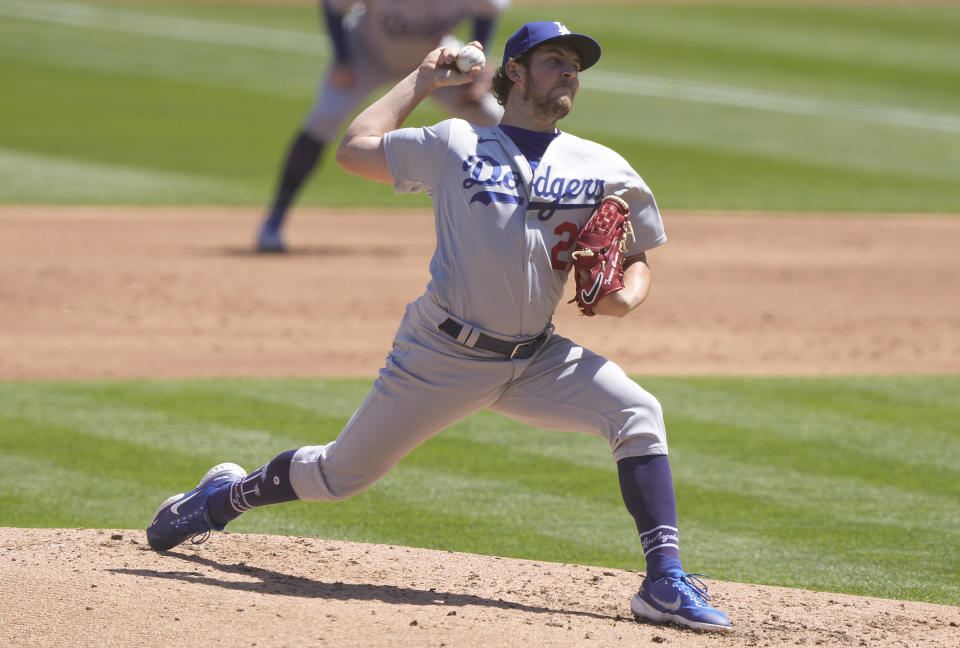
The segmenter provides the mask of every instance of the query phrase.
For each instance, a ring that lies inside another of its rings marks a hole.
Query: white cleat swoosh
[[[676,598],[676,600],[669,604],[666,603],[658,599],[651,594],[651,598],[658,604],[662,606],[666,610],[672,612],[676,612],[681,607],[682,597],[678,591]]]
[[[200,490],[191,495],[181,499],[171,506],[171,512],[175,515],[179,515],[179,508],[182,504],[200,494]]]

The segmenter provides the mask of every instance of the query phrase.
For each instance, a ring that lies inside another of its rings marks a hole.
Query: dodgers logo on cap
[[[572,47],[577,53],[581,61],[581,70],[585,70],[593,65],[600,59],[601,49],[598,43],[590,37],[583,34],[573,33],[562,23],[554,21],[527,22],[511,36],[505,45],[503,63],[519,57],[535,48],[548,42],[562,42]]]

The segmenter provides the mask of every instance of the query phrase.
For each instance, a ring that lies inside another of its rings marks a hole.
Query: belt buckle
[[[534,347],[534,350],[540,339],[540,335],[524,342],[516,344],[514,348],[509,357],[510,360],[514,359],[521,350],[528,347]],[[532,355],[532,350],[529,355],[527,355],[520,358],[523,359]]]

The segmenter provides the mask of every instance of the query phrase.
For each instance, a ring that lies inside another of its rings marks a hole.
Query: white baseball
[[[467,45],[460,49],[456,59],[456,65],[459,71],[464,73],[468,72],[475,66],[479,66],[482,68],[485,64],[485,57],[482,51],[476,47],[471,45]]]

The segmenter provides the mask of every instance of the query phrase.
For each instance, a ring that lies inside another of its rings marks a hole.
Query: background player
[[[260,252],[284,252],[283,226],[289,209],[303,183],[316,167],[326,144],[335,138],[344,122],[351,117],[372,91],[385,82],[396,82],[420,63],[425,54],[445,41],[452,45],[460,45],[450,35],[464,20],[472,19],[472,39],[486,45],[493,33],[497,16],[510,4],[508,0],[327,0],[322,0],[320,9],[324,17],[334,56],[319,85],[315,103],[289,149],[270,209],[258,232],[256,246]],[[490,74],[481,74],[472,84],[442,88],[432,96],[452,114],[480,125],[496,125],[502,111],[490,94]]]
[[[659,211],[647,185],[622,157],[606,147],[557,130],[556,123],[571,110],[581,73],[601,57],[598,43],[555,22],[527,23],[508,40],[493,88],[505,111],[500,127],[479,127],[455,118],[426,128],[399,128],[417,105],[437,88],[465,83],[480,73],[476,66],[466,75],[452,67],[457,49],[440,48],[429,53],[420,66],[352,122],[338,150],[337,160],[349,173],[394,184],[397,191],[428,191],[433,199],[437,241],[426,292],[408,306],[387,361],[372,390],[335,441],[284,452],[250,475],[233,463],[212,467],[194,490],[164,501],[146,532],[153,549],[166,550],[192,537],[197,543],[251,507],[292,500],[335,501],[348,498],[371,486],[416,446],[467,415],[485,408],[542,428],[578,431],[605,437],[617,464],[622,497],[638,528],[648,573],[630,606],[637,618],[674,622],[697,629],[727,632],[732,627],[726,615],[711,607],[704,583],[682,569],[674,492],[661,405],[613,363],[553,331],[551,320],[570,272],[572,244],[603,195],[614,194],[628,202],[635,241],[628,247],[623,289],[599,300],[595,313],[622,317],[641,304],[649,292],[651,276],[645,252],[666,240]]]

